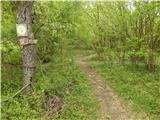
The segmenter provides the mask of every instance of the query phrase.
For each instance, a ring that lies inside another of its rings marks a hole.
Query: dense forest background
[[[2,118],[7,120],[10,119],[46,119],[45,111],[42,106],[42,102],[44,91],[49,91],[61,97],[65,104],[58,114],[53,117],[54,119],[61,120],[94,120],[97,116],[96,111],[99,105],[97,100],[93,99],[92,87],[84,73],[83,73],[75,62],[75,56],[82,56],[87,60],[89,65],[105,78],[106,80],[125,101],[132,106],[133,110],[138,113],[140,112],[145,114],[152,120],[160,120],[160,1],[145,2],[141,1],[132,3],[127,1],[102,2],[90,1],[83,1],[85,2],[75,1],[70,2],[64,1],[59,2],[50,1],[43,2],[38,1],[34,3],[32,14],[32,24],[34,36],[38,41],[36,46],[37,50],[38,60],[35,77],[33,92],[30,96],[26,97],[23,96],[22,92],[18,92],[22,87],[22,79],[23,75],[22,68],[22,59],[21,50],[16,32],[16,24],[17,2],[5,2],[1,2],[2,18],[1,24],[2,26],[1,48],[2,56],[2,87]],[[30,101],[28,105],[25,105],[26,101]]]

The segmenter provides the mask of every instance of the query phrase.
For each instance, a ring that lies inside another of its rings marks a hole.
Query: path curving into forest
[[[133,120],[132,112],[124,105],[122,101],[115,93],[105,82],[100,75],[99,75],[93,70],[89,67],[83,58],[79,57],[76,60],[77,64],[80,66],[81,70],[85,72],[86,76],[87,75],[93,86],[96,97],[100,103],[99,116],[98,120]]]

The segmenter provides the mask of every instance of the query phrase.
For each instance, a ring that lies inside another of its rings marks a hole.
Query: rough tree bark
[[[34,1],[20,1],[18,5],[17,22],[17,24],[26,24],[27,28],[27,36],[19,36],[19,38],[20,44],[22,40],[23,41],[29,41],[27,40],[31,41],[26,43],[28,44],[23,45],[21,43],[21,46],[23,57],[23,87],[25,87],[24,92],[25,95],[29,95],[31,91],[31,87],[33,86],[33,81],[34,75],[36,64],[36,48],[35,44],[30,44],[33,43],[34,39],[32,28],[31,22],[32,24],[31,14],[32,8]]]

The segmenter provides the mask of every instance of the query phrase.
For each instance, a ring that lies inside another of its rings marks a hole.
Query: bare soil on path
[[[78,63],[80,67],[85,73],[87,75],[93,86],[95,95],[99,102],[100,100],[100,109],[98,110],[99,114],[98,120],[134,120],[132,114],[132,113],[124,104],[121,99],[116,94],[112,89],[112,88],[108,86],[100,75],[99,75],[93,70],[89,67],[83,58],[79,57],[76,59],[77,65]]]

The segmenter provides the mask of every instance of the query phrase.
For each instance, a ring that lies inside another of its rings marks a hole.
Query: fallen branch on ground
[[[31,84],[28,84],[23,87],[13,95],[9,98],[5,100],[1,101],[3,102],[1,103],[6,102],[11,99],[13,98],[21,92],[27,87]]]

